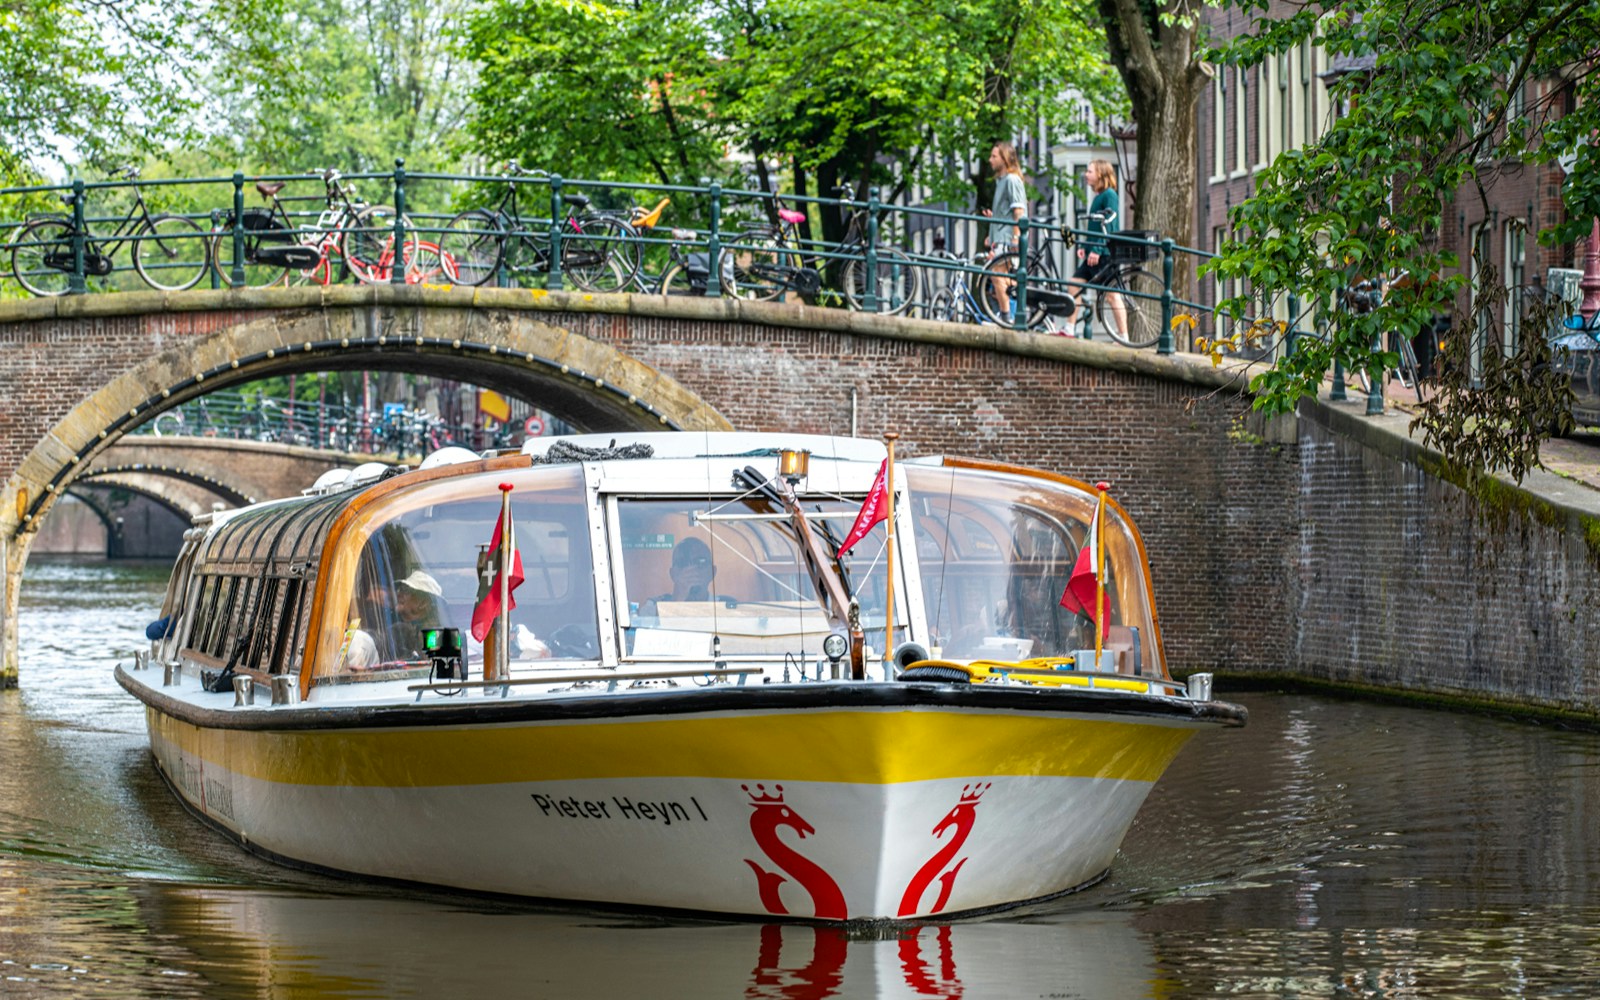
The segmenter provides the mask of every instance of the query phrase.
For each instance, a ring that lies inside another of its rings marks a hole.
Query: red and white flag
[[[1101,509],[1097,509],[1091,521],[1086,542],[1079,554],[1059,603],[1064,608],[1073,612],[1082,613],[1092,621],[1096,619],[1097,594],[1101,593],[1102,581],[1098,578]],[[1102,637],[1108,633],[1110,616],[1107,612],[1099,623]]]
[[[888,507],[887,484],[886,480],[887,468],[887,458],[879,469],[871,488],[848,534],[838,549],[838,555],[842,557],[848,550],[869,533],[876,524],[886,519]]]
[[[502,546],[508,547],[510,571],[507,577],[507,610],[515,609],[514,590],[525,580],[519,551],[515,548],[514,531],[510,530],[511,516],[508,498],[510,486],[502,484],[503,496],[507,498],[497,520],[487,555],[495,569],[494,577],[485,590],[480,593],[471,619],[471,635],[478,642],[483,642],[500,614],[501,573],[508,560],[503,557]]]

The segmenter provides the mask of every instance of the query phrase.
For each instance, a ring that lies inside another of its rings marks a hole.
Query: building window
[[[1214,276],[1213,281],[1213,304],[1219,305],[1233,294],[1232,280]],[[1222,245],[1228,237],[1228,229],[1224,226],[1213,227],[1211,248],[1213,253],[1221,253]],[[1232,323],[1214,311],[1215,326],[1214,335],[1218,339],[1232,334]]]
[[[1236,67],[1234,77],[1235,88],[1234,93],[1234,174],[1244,174],[1247,170],[1248,164],[1247,141],[1247,70],[1243,67]]]
[[[1504,271],[1507,295],[1504,323],[1504,348],[1507,356],[1514,354],[1520,347],[1520,340],[1526,279],[1527,253],[1526,226],[1522,220],[1512,219],[1505,224],[1505,258]]]
[[[1474,327],[1473,341],[1470,347],[1470,373],[1473,386],[1480,387],[1483,371],[1483,351],[1492,333],[1492,314],[1486,297],[1483,293],[1483,266],[1491,261],[1492,227],[1486,222],[1470,229],[1470,245],[1472,249],[1471,274],[1471,284],[1473,297]]]
[[[1279,53],[1277,60],[1276,85],[1275,89],[1279,111],[1277,125],[1279,138],[1276,144],[1279,154],[1295,147],[1294,110],[1294,90],[1292,80],[1296,51]]]
[[[1274,123],[1277,96],[1277,81],[1273,78],[1274,60],[1270,58],[1260,64],[1257,75],[1258,82],[1256,97],[1256,160],[1253,169],[1260,170],[1270,162],[1274,155],[1272,144],[1276,134]]]
[[[1225,73],[1219,71],[1213,78],[1212,96],[1213,100],[1213,167],[1211,181],[1216,182],[1225,178],[1226,170],[1225,156],[1227,128],[1227,87],[1225,83]]]
[[[1299,51],[1301,95],[1301,117],[1303,144],[1308,145],[1314,143],[1318,137],[1315,98],[1317,59],[1321,47],[1313,48],[1312,43],[1309,39],[1302,42]]]

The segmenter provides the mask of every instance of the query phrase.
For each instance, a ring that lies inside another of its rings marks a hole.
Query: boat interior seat
[[[1104,643],[1104,648],[1113,652],[1113,662],[1118,673],[1138,675],[1142,673],[1140,639],[1137,627],[1117,625],[1109,625]]]

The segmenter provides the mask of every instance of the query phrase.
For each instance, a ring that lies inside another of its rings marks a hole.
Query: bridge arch
[[[35,300],[9,304],[0,315],[0,345],[8,333],[33,321],[75,321],[85,334],[120,325],[127,333],[124,355],[105,358],[88,377],[99,384],[76,402],[39,400],[31,443],[23,420],[13,420],[4,449],[22,448],[21,454],[0,452],[10,470],[0,497],[0,551],[6,570],[0,616],[0,685],[17,661],[15,622],[22,574],[33,535],[52,505],[110,446],[161,413],[212,391],[273,376],[342,370],[425,372],[524,398],[583,431],[731,428],[717,409],[667,375],[602,341],[568,330],[525,301],[540,292],[484,290],[470,296],[448,290],[349,288],[179,293],[133,293],[64,300]],[[51,359],[46,338],[41,365],[70,363]],[[42,378],[36,391],[48,392],[55,379]],[[70,398],[84,391],[64,377]]]

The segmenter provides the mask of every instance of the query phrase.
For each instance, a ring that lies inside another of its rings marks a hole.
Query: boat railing
[[[761,668],[727,668],[723,669],[693,669],[649,672],[572,674],[477,681],[449,681],[407,686],[407,691],[416,693],[418,702],[429,691],[454,693],[471,689],[486,689],[501,688],[501,697],[506,697],[511,687],[576,683],[607,682],[607,692],[616,691],[618,683],[629,682],[699,678],[723,678],[738,677],[742,683],[744,677],[764,673]]]

